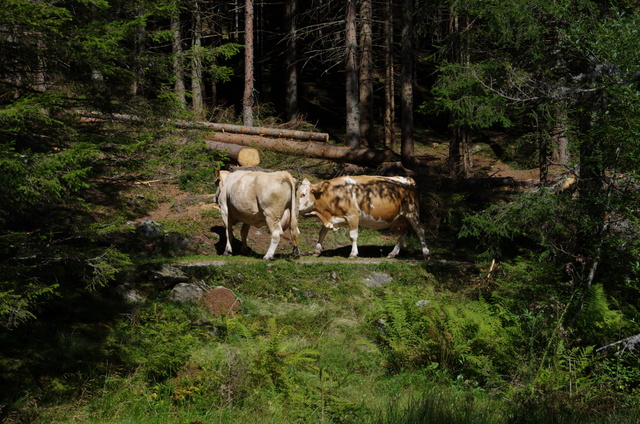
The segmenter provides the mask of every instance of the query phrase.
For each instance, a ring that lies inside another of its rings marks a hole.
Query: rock
[[[163,265],[160,270],[154,270],[150,272],[154,275],[154,279],[161,280],[168,286],[179,283],[185,282],[189,280],[189,278],[183,271],[178,268],[168,265]]]
[[[364,284],[369,287],[380,287],[393,281],[392,277],[388,274],[384,273],[373,273],[364,280]]]
[[[203,296],[205,292],[203,288],[196,284],[188,283],[178,283],[172,290],[168,296],[170,300],[177,302],[198,302]]]
[[[136,229],[136,232],[141,236],[145,238],[153,238],[158,236],[164,233],[159,223],[152,220],[146,220],[141,222]]]
[[[136,289],[132,287],[128,284],[123,284],[118,286],[114,289],[116,294],[120,296],[125,302],[132,303],[143,303],[145,300],[139,293]]]
[[[204,301],[205,305],[212,314],[217,316],[230,314],[239,307],[241,302],[235,295],[233,291],[224,287],[220,286],[208,291],[204,295]]]

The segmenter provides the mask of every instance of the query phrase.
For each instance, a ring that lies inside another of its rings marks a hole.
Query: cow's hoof
[[[299,259],[300,257],[300,252],[298,247],[296,246],[293,250],[292,255],[291,255],[293,259]]]
[[[225,256],[229,256],[233,253],[230,251],[226,251],[222,254]]]

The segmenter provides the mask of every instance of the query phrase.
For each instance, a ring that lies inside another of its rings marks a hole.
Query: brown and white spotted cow
[[[426,244],[424,231],[419,220],[419,204],[416,183],[412,178],[404,177],[360,176],[345,176],[314,184],[305,179],[298,189],[299,209],[301,214],[318,216],[322,222],[323,226],[320,231],[318,241],[313,255],[320,255],[327,230],[348,226],[352,248],[349,258],[358,257],[357,239],[359,226],[374,229],[383,229],[395,226],[402,228],[396,244],[387,258],[393,258],[397,256],[402,246],[410,225],[421,240],[422,252],[425,259],[429,258],[429,250]]]
[[[298,237],[300,233],[298,227],[296,185],[295,179],[286,171],[272,172],[242,171],[231,172],[222,170],[217,172],[218,186],[216,194],[217,202],[220,207],[223,222],[226,229],[227,239],[224,254],[228,255],[232,253],[233,227],[236,223],[242,223],[241,233],[243,250],[247,249],[247,237],[251,226],[259,227],[266,225],[271,233],[271,242],[264,259],[269,261],[273,258],[281,237],[285,229],[290,228],[293,245],[293,257],[299,257]]]

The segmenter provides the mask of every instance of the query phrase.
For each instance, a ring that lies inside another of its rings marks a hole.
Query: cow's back
[[[354,195],[361,217],[365,222],[361,222],[364,226],[384,228],[385,223],[389,224],[408,214],[419,214],[418,207],[418,197],[415,183],[413,179],[406,177],[392,177],[358,176],[353,178],[356,183],[353,187]]]
[[[414,180],[406,177],[354,176],[347,177],[339,177],[322,183],[321,188],[322,195],[316,199],[316,210],[321,210],[328,215],[339,217],[349,216],[357,213],[360,217],[360,225],[371,228],[386,228],[401,219],[407,214],[419,215],[416,186]]]
[[[295,190],[295,182],[288,172],[280,171],[271,173],[246,171],[236,171],[227,176],[224,187],[229,215],[234,221],[246,223],[255,226],[265,225],[265,213],[272,213],[276,215],[282,215],[286,209],[291,209],[292,190]]]

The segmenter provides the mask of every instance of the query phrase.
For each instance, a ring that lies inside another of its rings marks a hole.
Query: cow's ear
[[[317,198],[324,192],[325,192],[329,184],[329,183],[325,181],[325,182],[311,186],[310,190],[313,195]]]
[[[223,182],[230,173],[229,171],[223,170],[218,170],[220,169],[216,170],[216,175],[219,181]]]

